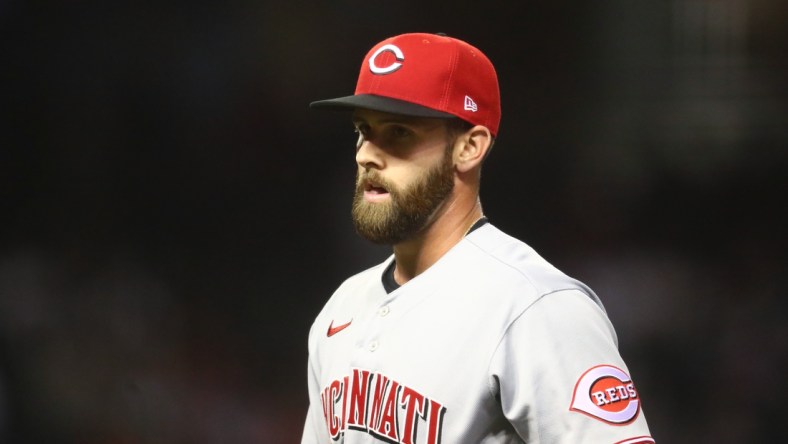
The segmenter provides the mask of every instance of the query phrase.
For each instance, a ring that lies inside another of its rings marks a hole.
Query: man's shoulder
[[[476,248],[478,257],[476,266],[484,266],[490,279],[504,280],[515,286],[526,286],[531,288],[535,297],[563,290],[579,290],[588,295],[594,301],[601,305],[593,291],[583,283],[569,276],[543,257],[533,248],[525,242],[506,233],[488,223],[468,236],[468,241]]]
[[[318,325],[322,328],[327,324],[335,313],[343,313],[349,311],[353,308],[372,303],[377,299],[386,295],[382,284],[381,275],[393,258],[389,257],[381,263],[370,267],[347,278],[340,284],[326,301],[313,322],[313,326]]]
[[[468,242],[473,245],[479,258],[488,261],[494,266],[502,270],[507,270],[519,275],[527,275],[536,270],[549,270],[564,275],[558,269],[545,259],[533,248],[525,242],[506,233],[491,224],[487,224],[467,237]]]
[[[382,283],[382,274],[387,266],[392,262],[394,256],[391,256],[382,262],[359,272],[345,279],[335,290],[325,304],[327,307],[333,304],[342,303],[349,298],[356,297],[367,297],[384,291]]]
[[[337,293],[346,289],[370,284],[371,283],[375,284],[380,283],[383,272],[393,259],[393,255],[391,255],[382,262],[358,272],[345,279],[339,286],[336,291]]]

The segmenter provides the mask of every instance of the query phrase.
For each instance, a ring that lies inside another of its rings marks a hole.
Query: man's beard
[[[399,189],[378,175],[374,169],[363,176],[357,175],[356,189],[353,201],[352,213],[355,229],[364,238],[376,244],[393,245],[409,239],[425,228],[430,218],[451,193],[454,186],[454,172],[451,154],[452,150],[447,147],[446,154],[440,164],[433,167],[422,177],[404,189]],[[389,194],[389,202],[379,203],[372,203],[365,201],[363,179],[368,178],[385,188]]]

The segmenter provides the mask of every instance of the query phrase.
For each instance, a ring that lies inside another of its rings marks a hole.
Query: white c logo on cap
[[[369,60],[369,67],[372,72],[376,74],[388,74],[397,70],[401,67],[404,60],[404,55],[398,47],[392,44],[386,44],[375,51]],[[385,67],[379,67],[376,63],[376,58],[381,54],[388,51],[394,54],[396,61]]]

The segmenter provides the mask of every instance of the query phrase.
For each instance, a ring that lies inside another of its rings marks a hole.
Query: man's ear
[[[455,144],[455,165],[459,172],[467,172],[475,168],[482,163],[493,142],[493,138],[490,131],[487,127],[480,125],[476,125],[461,135],[457,140],[458,147]]]

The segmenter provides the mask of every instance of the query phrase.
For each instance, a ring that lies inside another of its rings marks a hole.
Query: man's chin
[[[398,237],[393,235],[389,230],[375,228],[356,223],[355,230],[361,237],[370,242],[379,245],[393,245],[401,241]]]
[[[382,214],[372,214],[368,211],[361,211],[353,215],[354,226],[357,233],[363,238],[373,243],[381,245],[393,245],[404,240],[405,233],[398,229],[397,223],[386,217]],[[366,206],[361,210],[368,210],[372,209]],[[382,204],[373,204],[377,206]]]

